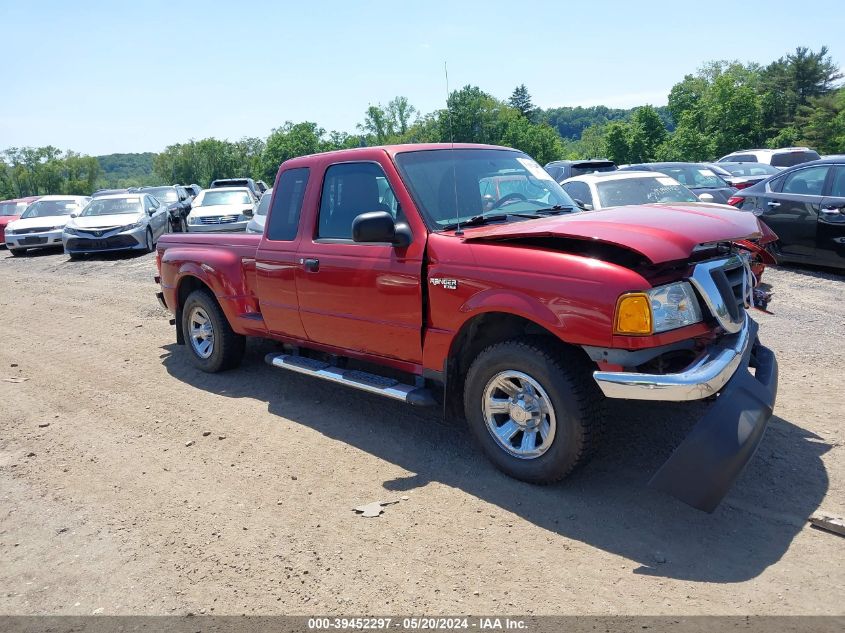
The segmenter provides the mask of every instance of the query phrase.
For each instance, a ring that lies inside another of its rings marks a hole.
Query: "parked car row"
[[[205,190],[196,185],[149,186],[125,189],[107,189],[96,191],[90,196],[55,195],[0,201],[0,243],[6,245],[12,255],[18,256],[31,249],[61,246],[72,260],[91,253],[127,250],[152,251],[161,235],[172,232],[231,231],[244,231],[257,210],[263,193],[269,205],[269,194],[263,182],[245,178],[216,180]]]

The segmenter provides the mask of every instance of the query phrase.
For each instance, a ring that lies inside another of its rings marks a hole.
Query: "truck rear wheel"
[[[592,380],[590,366],[581,359],[562,352],[549,351],[548,343],[536,338],[525,338],[495,344],[482,351],[471,365],[466,377],[464,396],[465,413],[474,438],[485,454],[500,470],[513,477],[530,483],[547,484],[561,480],[589,459],[597,441],[602,422],[603,396]]]
[[[192,362],[197,368],[209,373],[214,373],[234,368],[241,363],[245,348],[245,337],[234,332],[219,305],[211,293],[207,290],[200,289],[192,292],[188,297],[182,309],[182,320],[181,325],[185,341],[189,349]]]

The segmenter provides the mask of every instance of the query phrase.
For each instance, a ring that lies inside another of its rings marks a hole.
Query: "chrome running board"
[[[352,370],[333,366],[325,362],[305,357],[288,354],[271,354],[265,357],[266,362],[272,366],[296,372],[383,396],[417,406],[433,406],[437,404],[431,392],[427,389],[401,383],[397,380],[358,370]]]

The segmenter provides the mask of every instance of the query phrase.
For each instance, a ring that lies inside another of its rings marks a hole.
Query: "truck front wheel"
[[[482,351],[472,364],[466,376],[464,396],[465,413],[474,437],[488,458],[501,470],[512,477],[532,483],[547,484],[561,480],[589,458],[597,441],[602,421],[603,397],[592,379],[589,366],[581,359],[563,352],[551,351],[547,341],[534,338],[525,338],[495,344]]]
[[[237,367],[241,362],[245,348],[245,337],[234,332],[221,308],[208,290],[200,289],[192,292],[188,297],[182,309],[182,329],[184,338],[191,353],[190,357],[195,366],[205,372],[214,373]]]

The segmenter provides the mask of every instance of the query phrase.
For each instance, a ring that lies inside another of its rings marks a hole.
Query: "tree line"
[[[673,86],[666,107],[645,106],[629,109],[564,107],[545,110],[535,107],[525,85],[517,86],[508,99],[502,100],[470,84],[450,93],[445,108],[423,115],[403,95],[384,104],[370,105],[353,132],[327,131],[314,122],[286,122],[264,138],[244,138],[234,141],[209,138],[173,144],[158,154],[118,154],[96,158],[54,148],[10,148],[0,153],[0,199],[48,193],[89,193],[97,187],[122,187],[160,182],[207,185],[216,178],[245,175],[271,183],[281,162],[305,154],[344,148],[416,142],[463,142],[505,145],[522,150],[543,164],[552,160],[607,157],[621,164],[659,160],[697,161],[714,159],[733,150],[754,147],[782,147],[805,143],[823,153],[845,153],[845,89],[837,83],[843,76],[824,46],[815,52],[803,46],[767,65],[729,61],[711,61]]]

